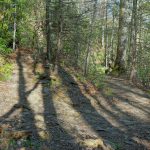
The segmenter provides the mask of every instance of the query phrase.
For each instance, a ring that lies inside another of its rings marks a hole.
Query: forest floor
[[[43,76],[35,74],[35,70],[33,67],[33,61],[30,54],[22,52],[17,52],[16,61],[14,68],[13,76],[11,80],[6,82],[0,82],[0,150],[33,150],[31,149],[40,150],[108,150],[112,149],[121,150],[150,150],[150,97],[143,91],[129,84],[128,81],[120,79],[108,77],[102,90],[97,91],[90,85],[84,85],[74,76],[68,68],[59,67],[58,75],[50,78],[47,76],[49,72],[45,67]]]

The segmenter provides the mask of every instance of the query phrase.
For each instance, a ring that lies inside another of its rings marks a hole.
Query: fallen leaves
[[[21,139],[26,139],[30,137],[31,135],[32,137],[32,132],[30,131],[12,131],[8,134],[9,136],[9,137],[16,140]]]
[[[30,131],[16,131],[5,128],[1,126],[0,127],[0,137],[2,138],[13,139],[17,140],[20,139],[24,139],[29,138],[32,134],[32,132]]]
[[[25,140],[30,139],[30,138],[32,135],[32,131],[18,131],[14,130],[7,125],[2,124],[4,125],[0,126],[0,150],[7,149],[9,149],[10,145],[12,148],[12,146],[16,146],[17,141],[19,143],[20,140]],[[13,148],[11,149],[13,150]]]
[[[81,143],[82,146],[87,147],[94,149],[105,150],[113,150],[113,149],[110,145],[106,145],[102,139],[87,139],[82,142]]]

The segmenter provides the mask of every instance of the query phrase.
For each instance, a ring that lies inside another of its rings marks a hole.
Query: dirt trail
[[[125,81],[117,79],[108,79],[106,82],[106,88],[97,93],[90,95],[77,80],[73,75],[71,75],[68,70],[60,67],[56,80],[52,82],[47,78],[38,79],[33,73],[31,56],[26,54],[18,53],[15,66],[12,80],[4,83],[0,82],[0,126],[15,131],[22,131],[31,133],[28,144],[24,141],[18,138],[15,140],[18,142],[9,149],[17,149],[22,148],[26,149],[55,150],[99,150],[115,149],[118,150],[150,150],[150,98],[141,90],[131,86]],[[3,144],[0,142],[0,149],[2,149]]]

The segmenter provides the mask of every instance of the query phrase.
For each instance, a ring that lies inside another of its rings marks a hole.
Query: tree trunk
[[[104,35],[105,43],[105,66],[107,69],[108,65],[108,60],[109,62],[108,57],[108,48],[107,50],[108,46],[108,28],[107,24],[108,16],[107,7],[108,3],[107,5],[107,0],[105,2],[105,37]]]
[[[111,61],[113,64],[114,60],[114,27],[115,19],[114,8],[112,14],[113,20],[112,18],[113,24],[112,28],[111,41],[111,55],[110,58],[111,56]]]
[[[131,50],[132,56],[132,63],[131,72],[130,79],[133,81],[135,81],[136,77],[136,62],[137,50],[136,52],[137,46],[137,42],[136,44],[137,40],[137,0],[133,0],[133,6],[132,15],[133,19],[132,24],[132,33],[131,31],[132,37],[131,44],[132,52]]]
[[[85,61],[84,72],[84,76],[86,76],[88,72],[89,61],[90,57],[91,49],[92,35],[93,31],[93,26],[95,21],[96,13],[96,9],[97,11],[96,6],[97,8],[96,4],[97,6],[97,0],[95,0],[94,7],[93,5],[94,10],[91,21],[90,26],[90,30],[88,39],[87,48],[86,56]]]
[[[117,71],[118,71],[119,74],[121,74],[125,73],[126,69],[126,51],[127,35],[127,28],[126,15],[127,1],[123,0],[120,0],[120,4],[119,19],[118,37],[117,53],[117,55],[115,63],[115,68],[113,68]]]
[[[51,59],[50,61],[51,58],[51,40],[50,42],[51,38],[50,23],[50,4],[51,0],[46,0],[46,34],[47,48],[47,58],[50,63]]]
[[[16,20],[17,22],[16,14],[17,16],[16,7],[16,2],[15,0],[14,9],[15,7],[14,20],[14,26],[13,39],[13,49],[15,52],[16,48],[16,29],[17,31],[16,26]]]
[[[62,0],[59,0],[58,8],[57,12],[58,10],[57,14],[58,12],[58,24],[57,39],[57,44],[56,55],[54,67],[54,71],[57,75],[58,71],[59,59],[60,59],[59,56],[62,46],[62,38],[61,40],[62,34],[63,23],[62,16],[62,9],[63,5],[62,4]]]

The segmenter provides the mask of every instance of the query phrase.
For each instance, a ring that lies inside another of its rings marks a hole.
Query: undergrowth
[[[7,55],[11,53],[12,51],[12,49],[7,47],[8,42],[5,40],[1,38],[0,39],[0,55],[6,56]]]
[[[13,66],[10,62],[6,61],[6,59],[2,56],[0,56],[0,81],[5,81],[10,79],[12,75],[13,67]]]

